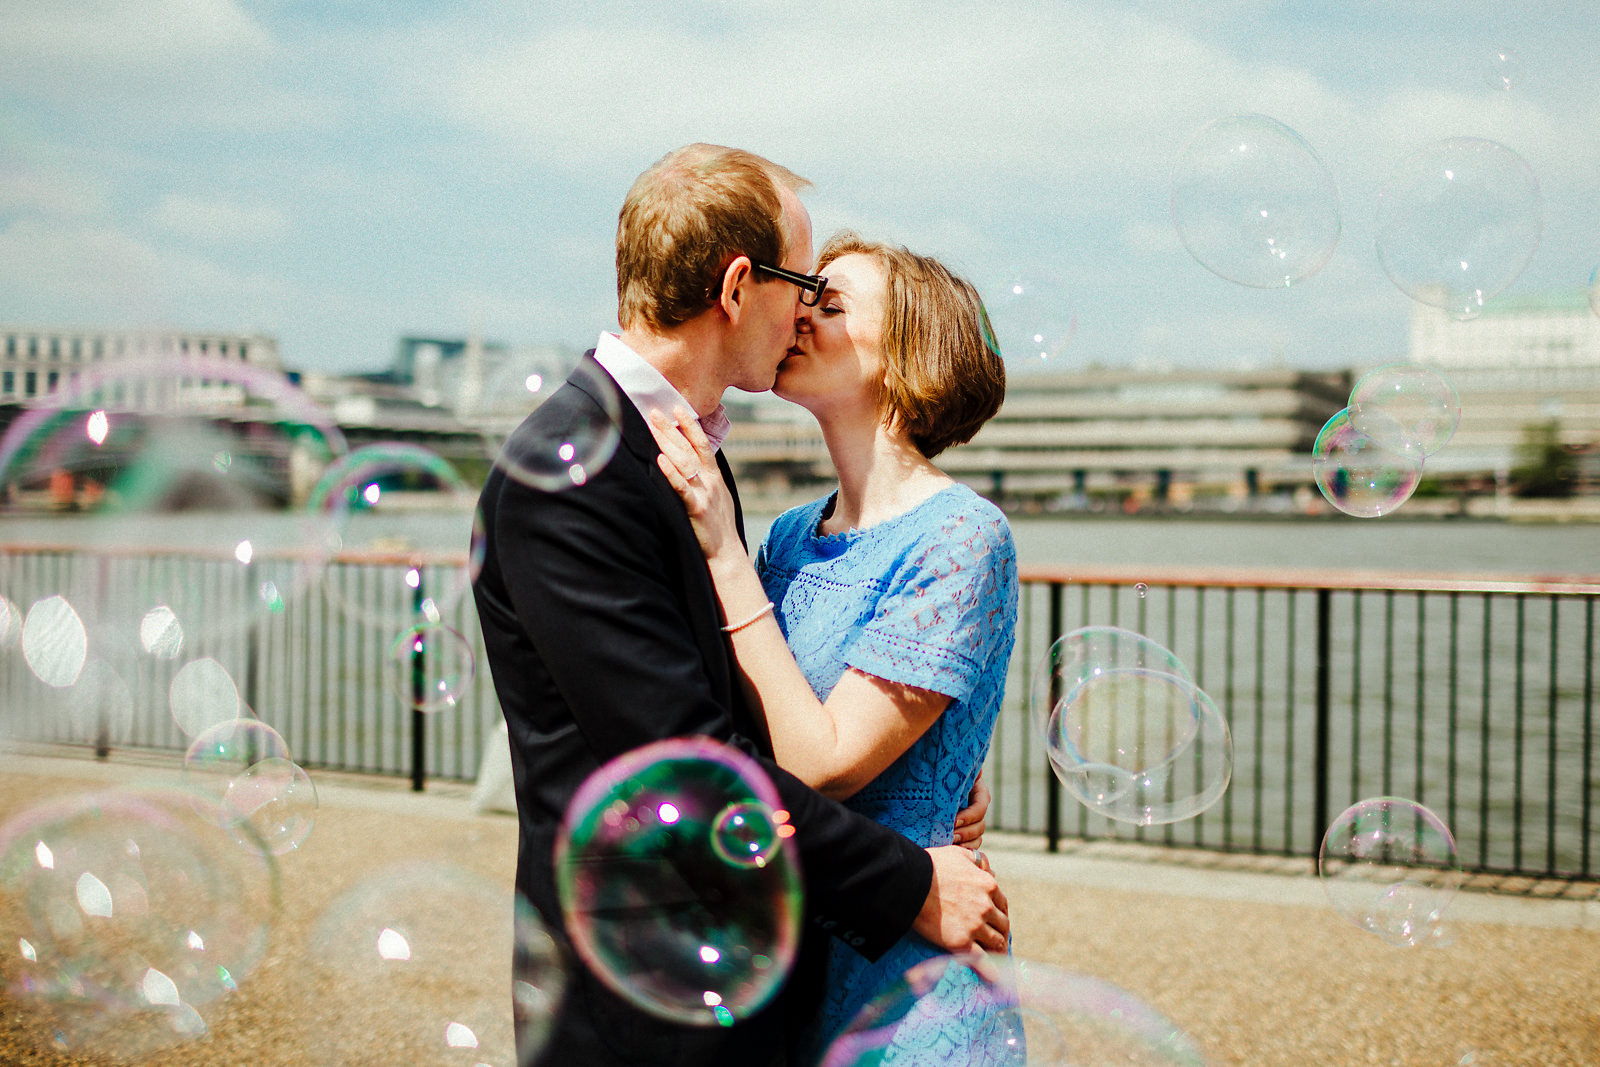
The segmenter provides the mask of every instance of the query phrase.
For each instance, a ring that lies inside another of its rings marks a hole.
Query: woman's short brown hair
[[[626,329],[635,324],[662,329],[682,324],[710,307],[720,293],[722,271],[741,253],[760,263],[781,266],[789,240],[779,186],[798,191],[809,183],[792,172],[751,152],[698,142],[673,151],[640,175],[629,190],[619,216],[616,257],[619,324]]]
[[[995,346],[986,310],[975,288],[934,258],[913,253],[901,246],[865,240],[848,230],[831,236],[820,251],[818,273],[825,273],[825,264],[849,254],[869,255],[883,267],[886,279],[880,347],[885,367],[885,386],[880,406],[885,418],[904,428],[923,456],[932,458],[951,446],[968,442],[998,410],[1005,396],[1005,365]]]

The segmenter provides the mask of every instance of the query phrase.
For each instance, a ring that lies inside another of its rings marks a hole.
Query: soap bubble
[[[1318,869],[1325,890],[1336,911],[1347,920],[1398,947],[1438,943],[1441,938],[1441,919],[1463,881],[1454,840],[1449,828],[1427,807],[1406,799],[1386,796],[1359,801],[1340,814],[1326,831],[1319,850]]]
[[[1333,415],[1321,430],[1313,446],[1313,476],[1324,497],[1338,510],[1356,517],[1379,517],[1393,513],[1411,496],[1420,481],[1424,458],[1420,448],[1394,444],[1410,440],[1400,424],[1379,410],[1364,411],[1359,429],[1348,407]]]
[[[993,333],[990,343],[1011,367],[1026,369],[1050,364],[1069,347],[1076,334],[1077,320],[1065,286],[1049,274],[1038,272],[1031,274],[1014,274],[984,300]]]
[[[315,920],[307,945],[317,968],[341,987],[360,991],[363,1006],[382,1005],[384,1030],[404,1037],[406,1047],[420,1050],[419,1062],[529,1063],[546,1040],[567,981],[559,951],[534,909],[500,882],[454,863],[410,862],[370,874],[339,894]],[[370,1051],[371,1033],[338,1025],[338,1020],[324,1030],[326,1062],[358,1062]],[[514,1012],[523,1035],[521,1048],[514,1050],[512,1017],[505,1012],[505,992],[512,989]],[[472,1049],[469,1060],[453,1059],[455,1049]],[[304,1009],[315,1017],[318,1005]]]
[[[1087,680],[1110,670],[1137,669],[1169,674],[1186,681],[1192,680],[1188,669],[1174,653],[1157,642],[1137,632],[1110,626],[1090,626],[1073,630],[1055,641],[1035,669],[1030,684],[1030,706],[1036,735],[1049,744],[1056,728],[1055,711]]]
[[[781,986],[793,962],[802,910],[800,877],[792,849],[779,843],[760,864],[729,862],[725,817],[730,805],[759,805],[776,816],[781,809],[775,789],[756,763],[735,750],[705,738],[679,738],[653,743],[619,756],[593,773],[573,798],[556,845],[556,875],[561,904],[573,945],[593,972],[622,997],[655,1017],[701,1026],[727,1026],[761,1008]]]
[[[1476,138],[1453,138],[1429,144],[1404,159],[1390,175],[1379,195],[1376,248],[1384,270],[1399,289],[1415,300],[1465,319],[1479,315],[1488,300],[1511,284],[1529,263],[1541,239],[1542,205],[1538,182],[1529,165],[1516,153],[1497,142]]]
[[[1591,310],[1595,315],[1600,316],[1600,267],[1597,267],[1591,274],[1588,292],[1588,300]]]
[[[716,854],[730,864],[743,867],[763,867],[772,860],[785,836],[782,832],[783,824],[777,821],[773,811],[758,801],[742,801],[728,805],[713,820],[711,827],[711,847]]]
[[[11,970],[13,1000],[50,1021],[58,1044],[85,1053],[139,1057],[207,1032],[214,1004],[236,991],[262,959],[278,904],[277,869],[265,848],[243,848],[226,836],[198,798],[176,791],[118,791],[61,800],[20,814],[0,830],[0,923],[29,946]]]
[[[51,539],[100,555],[104,566],[79,569],[72,586],[57,589],[102,624],[137,634],[152,611],[166,609],[179,633],[225,636],[244,631],[255,621],[280,611],[311,582],[334,545],[327,528],[289,505],[303,498],[322,466],[345,450],[343,437],[326,413],[281,375],[239,362],[208,358],[136,358],[75,367],[57,391],[21,413],[0,441],[0,521],[16,527],[48,520]]]
[[[512,479],[544,491],[557,491],[584,484],[600,472],[613,455],[620,439],[621,399],[614,380],[594,362],[546,350],[509,354],[488,377],[474,419],[485,428],[486,443],[495,456],[495,463]],[[574,390],[560,402],[546,406],[570,380]],[[543,412],[537,420],[523,421],[534,411]]]
[[[1509,90],[1521,80],[1521,60],[1517,52],[1509,48],[1502,47],[1493,50],[1489,55],[1484,65],[1484,78],[1489,87],[1501,91]]]
[[[1246,113],[1218,120],[1200,130],[1184,149],[1173,171],[1171,212],[1179,237],[1196,261],[1225,280],[1258,288],[1282,288],[1298,283],[1318,271],[1333,254],[1342,229],[1337,187],[1318,155],[1295,131],[1270,117]]]
[[[104,659],[96,658],[89,661],[68,692],[68,714],[74,740],[86,742],[119,741],[131,736],[134,715],[134,701],[129,685],[122,673]]]
[[[246,716],[210,727],[195,738],[185,754],[184,785],[207,800],[207,810],[216,814],[226,830],[255,847],[256,842],[279,856],[299,847],[311,831],[318,804],[316,792],[306,772],[292,761],[287,743],[277,731],[265,722]]]
[[[1199,1067],[1204,1061],[1196,1044],[1172,1022],[1128,992],[1098,979],[1034,961],[978,955],[933,956],[915,965],[865,1005],[826,1050],[822,1067],[860,1067],[882,1063],[977,1063],[1003,1065],[1117,1064],[1132,1067]]]
[[[1352,428],[1393,450],[1419,449],[1425,457],[1433,455],[1449,441],[1459,425],[1461,413],[1459,396],[1451,383],[1436,371],[1417,364],[1392,364],[1377,368],[1363,376],[1353,388],[1349,400]],[[1372,412],[1378,412],[1387,418],[1371,419]],[[1397,427],[1400,435],[1392,440],[1388,437]]]
[[[1224,716],[1209,696],[1187,679],[1162,671],[1142,669],[1107,669],[1088,678],[1057,706],[1048,724],[1047,753],[1054,770],[1066,790],[1089,809],[1106,817],[1139,825],[1166,824],[1200,814],[1217,802],[1231,781],[1233,758],[1231,736]]]
[[[410,538],[418,510],[462,516],[462,539],[469,535],[466,516],[472,513],[477,494],[446,460],[423,446],[390,442],[359,447],[331,464],[310,492],[306,509],[337,534],[346,549],[358,549],[370,557],[365,563],[345,562],[325,570],[324,586],[331,602],[348,617],[383,626],[436,621],[457,607],[469,583],[466,568],[431,563],[413,549]]]
[[[389,668],[385,673],[386,682],[408,707],[421,712],[434,712],[455,707],[468,694],[475,669],[475,658],[470,642],[457,631],[441,624],[427,624],[409,628],[396,637],[389,649]]]

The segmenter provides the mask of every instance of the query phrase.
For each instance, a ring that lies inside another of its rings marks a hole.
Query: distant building
[[[1600,318],[1591,310],[1585,290],[1562,293],[1507,297],[1492,301],[1478,318],[1459,322],[1442,310],[1419,304],[1413,308],[1410,331],[1410,360],[1437,370],[1453,384],[1460,398],[1462,417],[1456,436],[1428,462],[1428,470],[1438,476],[1461,478],[1476,475],[1504,477],[1516,463],[1516,450],[1532,426],[1556,421],[1560,440],[1576,449],[1600,448]]]
[[[93,368],[121,362],[175,358],[204,358],[234,362],[274,373],[284,373],[275,339],[264,335],[148,329],[83,329],[0,326],[0,403],[20,403],[35,399],[73,382]]]

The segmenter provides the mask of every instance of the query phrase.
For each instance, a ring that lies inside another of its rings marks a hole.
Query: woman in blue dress
[[[746,690],[764,714],[778,762],[809,784],[927,847],[951,843],[955,818],[972,789],[987,753],[1014,641],[1017,600],[1016,556],[1008,524],[998,508],[940,470],[932,460],[946,447],[967,441],[1000,408],[1006,376],[976,290],[934,259],[844,233],[825,243],[817,270],[828,278],[816,306],[802,308],[796,343],[780,366],[773,391],[817,417],[840,481],[835,492],[778,517],[752,563],[735,530],[733,503],[702,432],[688,412],[652,414],[664,472],[685,503],[708,560]],[[837,941],[832,942],[827,997],[800,1062],[815,1061],[858,1012],[914,965],[942,951],[913,932],[876,961],[867,961]],[[883,1057],[883,1062],[958,1064],[1009,1063],[1018,1050],[1000,1039],[991,1011],[908,1014]],[[951,967],[939,1003],[960,1003],[973,972]]]

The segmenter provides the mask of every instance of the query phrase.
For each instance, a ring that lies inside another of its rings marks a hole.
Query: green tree
[[[1565,497],[1574,494],[1577,478],[1577,457],[1561,443],[1559,421],[1553,418],[1545,422],[1524,426],[1523,438],[1516,451],[1516,464],[1510,473],[1516,495],[1526,497]]]

